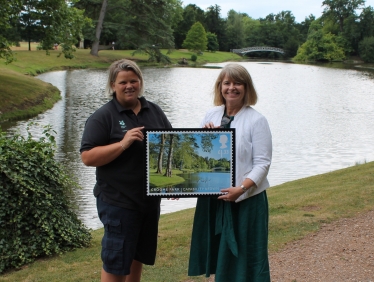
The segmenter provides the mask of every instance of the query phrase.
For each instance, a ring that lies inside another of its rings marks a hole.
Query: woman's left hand
[[[243,190],[239,187],[229,187],[231,188],[222,189],[221,192],[226,194],[218,197],[218,199],[220,199],[226,201],[235,201],[243,194]]]

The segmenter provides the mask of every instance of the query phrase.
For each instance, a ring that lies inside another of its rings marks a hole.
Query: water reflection
[[[251,62],[242,64],[250,71],[259,95],[259,101],[255,108],[267,117],[272,131],[273,139],[273,161],[269,176],[269,180],[272,186],[289,181],[354,165],[357,162],[374,160],[374,81],[367,72],[347,69],[338,69],[296,64]],[[81,163],[79,154],[80,140],[86,118],[109,99],[104,94],[106,79],[106,71],[98,70],[73,70],[53,72],[40,75],[39,78],[56,86],[61,90],[62,98],[52,109],[40,115],[33,120],[45,125],[51,124],[57,133],[57,141],[58,147],[57,158],[65,164],[72,176],[76,177],[83,189],[76,192],[76,199],[79,207],[78,214],[87,226],[94,229],[102,227],[96,215],[95,199],[92,193],[95,178],[95,168],[86,167]],[[148,68],[143,70],[145,81],[145,97],[161,106],[175,128],[189,128],[198,127],[207,109],[211,107],[213,99],[211,94],[215,80],[221,70],[214,68],[170,68],[158,69]],[[178,201],[162,200],[162,214],[194,206],[197,199],[185,198]],[[27,122],[17,122],[8,132],[25,132]],[[41,134],[40,128],[32,127],[32,134],[37,137]],[[225,64],[211,64],[208,66],[222,66]]]
[[[228,172],[201,172],[197,173],[184,173],[179,176],[185,179],[185,183],[173,185],[173,187],[183,188],[188,187],[198,188],[196,192],[203,193],[207,193],[211,192],[212,188],[214,187],[215,192],[219,192],[219,189],[223,189],[229,187],[231,182],[230,175]]]

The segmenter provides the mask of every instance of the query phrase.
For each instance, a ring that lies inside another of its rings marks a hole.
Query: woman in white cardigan
[[[214,92],[214,107],[207,112],[201,124],[202,128],[235,128],[235,186],[220,190],[226,194],[218,197],[204,197],[198,198],[194,220],[188,273],[190,276],[215,274],[215,282],[247,282],[254,281],[263,282],[270,281],[270,274],[268,256],[268,206],[266,190],[269,186],[267,175],[270,167],[272,155],[272,140],[269,126],[265,117],[251,107],[257,103],[257,94],[250,75],[246,69],[240,64],[228,64],[223,68],[216,81]]]

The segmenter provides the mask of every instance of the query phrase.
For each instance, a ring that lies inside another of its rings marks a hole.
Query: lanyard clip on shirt
[[[228,116],[227,117],[226,112],[225,112],[222,118],[220,128],[230,128],[230,125],[233,120],[234,120],[234,116]]]

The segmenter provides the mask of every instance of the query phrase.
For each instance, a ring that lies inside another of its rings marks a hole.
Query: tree
[[[214,33],[208,32],[207,33],[207,41],[208,39],[207,50],[213,52],[214,52],[219,50],[219,46],[218,42],[217,37]]]
[[[322,6],[325,6],[323,13],[323,17],[332,17],[339,25],[341,33],[344,29],[344,22],[349,16],[354,15],[355,15],[355,11],[363,6],[365,2],[365,0],[325,0],[322,2]]]
[[[90,53],[97,56],[99,44],[104,44],[107,42],[115,41],[117,46],[121,49],[137,49],[150,55],[150,60],[157,59],[163,59],[163,56],[158,56],[158,51],[151,47],[174,49],[174,44],[173,31],[170,26],[175,25],[180,17],[180,0],[147,0],[141,1],[137,0],[133,1],[119,0],[102,0],[102,5],[99,15],[97,10],[89,11],[92,16],[96,15],[98,18],[95,31],[94,42]],[[95,0],[85,0],[85,5],[89,5],[90,2]],[[90,39],[93,31],[86,31]]]
[[[301,37],[302,42],[304,42],[306,41],[309,29],[310,26],[312,22],[316,19],[314,15],[312,14],[311,14],[307,17],[304,18],[306,19],[299,24],[296,24],[296,28],[299,30]]]
[[[296,53],[299,46],[306,39],[306,34],[304,40],[299,30],[299,27],[295,21],[295,18],[290,11],[282,11],[277,14],[269,14],[264,18],[257,20],[252,19],[247,16],[243,16],[242,20],[243,24],[243,30],[245,41],[245,46],[265,46],[276,47],[284,49],[287,57],[293,57]],[[268,57],[283,56],[278,53],[272,52],[258,52],[257,54],[251,53],[254,56],[266,56]]]
[[[174,43],[173,32],[171,28],[174,19],[173,16],[174,9],[178,4],[178,2],[174,0],[146,0],[142,1],[130,1],[128,6],[130,17],[119,17],[124,21],[120,22],[121,26],[117,34],[118,41],[127,41],[137,48],[147,44],[152,46],[153,45],[159,48],[172,49],[174,48]]]
[[[91,48],[90,54],[94,56],[98,56],[99,46],[100,38],[104,20],[108,4],[108,0],[103,0],[99,16],[96,26],[95,33],[95,38]]]
[[[374,11],[373,7],[369,6],[369,7],[364,8],[359,17],[359,29],[361,33],[361,39],[365,38],[366,37],[374,36]]]
[[[293,59],[296,61],[331,61],[344,60],[345,56],[344,50],[340,43],[342,41],[340,37],[335,35],[331,33],[324,33],[321,25],[319,21],[314,21],[311,25],[307,41],[301,45],[297,52],[297,55]]]
[[[170,58],[166,55],[163,54],[160,49],[159,46],[152,44],[142,44],[144,45],[138,47],[138,49],[133,52],[133,55],[138,53],[142,54],[146,54],[149,56],[148,61],[150,62],[154,62],[166,64],[170,64],[171,62]],[[170,48],[167,53],[168,54],[172,53],[171,52]]]
[[[184,41],[191,26],[198,21],[202,23],[203,21],[204,23],[204,11],[195,5],[193,4],[188,4],[183,10],[182,19],[178,21],[178,22],[175,26],[173,34],[174,35],[175,43],[175,48],[179,49],[180,48],[182,47],[183,41]]]
[[[169,143],[168,152],[167,163],[166,170],[164,176],[169,177],[173,176],[172,175],[172,166],[173,150],[173,146],[174,134],[170,134],[169,137]]]
[[[166,137],[165,134],[161,134],[160,139],[160,143],[158,155],[157,162],[157,168],[156,173],[161,174],[162,174],[163,156],[164,149],[165,145],[165,141]]]
[[[339,33],[344,39],[343,45],[345,50],[345,53],[348,54],[357,55],[358,53],[358,46],[359,42],[361,39],[361,33],[359,28],[359,24],[357,21],[357,17],[354,15],[350,15],[344,22],[344,29],[342,33]]]
[[[291,57],[295,56],[298,48],[302,41],[302,37],[298,29],[295,21],[295,17],[293,16],[292,12],[288,11],[282,11],[275,16],[275,20],[276,30],[281,34],[282,40],[277,47],[283,48],[286,54]]]
[[[4,16],[2,16],[1,23],[5,29],[10,28],[17,18],[17,26],[12,27],[19,30],[20,35],[27,39],[34,38],[39,40],[41,49],[46,50],[47,55],[57,41],[62,46],[62,52],[66,58],[74,58],[73,53],[75,50],[74,45],[78,42],[83,26],[90,21],[83,16],[83,11],[73,7],[70,2],[63,0],[56,0],[52,1],[46,0],[19,0],[8,2],[12,4],[4,3],[0,4],[5,6],[0,9],[4,10]],[[2,34],[2,45],[0,50],[6,50],[9,46],[16,42],[9,42],[6,37]],[[10,48],[8,51],[9,56]]]
[[[238,13],[231,9],[228,13],[228,17],[226,23],[226,28],[227,44],[229,49],[237,49],[245,47],[244,44],[244,39],[243,20],[242,22],[243,15]]]
[[[255,20],[245,15],[242,19],[243,23],[243,27],[244,39],[245,40],[244,44],[246,47],[262,45],[263,44],[258,43],[258,37],[259,39],[261,33],[260,31],[261,27],[261,23],[259,20]]]
[[[212,152],[210,151],[214,148],[213,147],[212,141],[216,139],[217,137],[216,135],[208,134],[202,134],[201,138],[201,142],[202,148],[204,152]]]
[[[217,38],[217,42],[221,51],[226,50],[227,46],[225,46],[226,39],[225,22],[220,16],[221,9],[219,5],[216,5],[208,7],[205,13],[205,27],[206,31],[215,34]]]
[[[41,39],[41,27],[39,23],[39,17],[38,12],[36,6],[39,2],[35,0],[25,0],[23,4],[23,8],[20,13],[18,26],[20,27],[21,38],[26,39],[29,44],[29,52],[31,49],[31,41],[39,42]]]
[[[12,23],[16,23],[17,21],[18,14],[21,9],[21,0],[10,1],[4,0],[0,0],[0,58],[5,60],[5,63],[9,63],[13,61],[14,57],[12,52],[10,46],[15,44],[15,40],[13,40],[12,35],[14,33],[9,31],[15,26],[12,26]]]
[[[372,37],[367,37],[362,40],[359,44],[359,54],[360,56],[365,62],[370,63],[374,63],[374,36],[370,36]]]
[[[206,50],[207,48],[207,37],[206,32],[204,28],[200,22],[196,22],[191,28],[188,32],[186,38],[183,43],[183,47],[196,52],[202,52]]]

